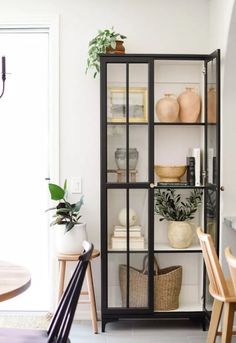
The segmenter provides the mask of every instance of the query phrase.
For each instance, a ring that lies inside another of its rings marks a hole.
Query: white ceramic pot
[[[86,223],[81,223],[81,224],[77,224],[69,231],[65,233],[65,229],[64,225],[59,225],[56,227],[57,235],[57,241],[56,243],[58,252],[64,254],[77,254],[81,253],[82,249],[82,242],[87,239]]]
[[[184,249],[182,248],[187,248],[192,244],[193,236],[193,231],[191,226],[189,222],[183,221],[172,221],[168,223],[168,239],[170,244],[173,248]]]
[[[193,88],[187,88],[184,92],[179,95],[178,100],[180,108],[179,116],[181,121],[183,122],[187,122],[192,123],[196,122],[199,116],[200,112],[201,104],[200,97]]]

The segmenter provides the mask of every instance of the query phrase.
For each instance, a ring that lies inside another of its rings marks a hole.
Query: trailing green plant
[[[94,75],[94,79],[98,73],[100,72],[100,66],[99,55],[106,52],[106,49],[109,47],[115,49],[116,45],[116,40],[122,40],[127,38],[127,37],[119,33],[115,32],[113,27],[110,29],[99,30],[97,36],[94,37],[89,43],[88,57],[87,60],[86,73],[91,68],[95,69]]]
[[[58,185],[51,183],[48,184],[49,189],[51,197],[52,200],[59,201],[58,205],[56,207],[50,208],[47,211],[55,210],[55,214],[53,216],[55,219],[51,222],[50,226],[57,225],[65,225],[65,232],[69,231],[73,228],[75,224],[79,224],[79,221],[81,217],[80,212],[81,207],[83,204],[83,195],[77,203],[73,203],[73,204],[70,203],[66,200],[68,192],[67,191],[67,180],[65,180],[63,189]]]
[[[164,190],[156,189],[154,196],[154,209],[156,214],[161,216],[160,221],[164,220],[173,221],[184,221],[193,219],[196,212],[198,208],[201,203],[202,197],[202,191],[198,189],[194,189],[190,194],[189,197],[186,197],[185,201],[182,201],[182,197],[181,194],[177,194],[175,189],[170,189]]]

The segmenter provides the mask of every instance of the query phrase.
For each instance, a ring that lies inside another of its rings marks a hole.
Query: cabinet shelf
[[[157,253],[188,253],[192,252],[194,253],[198,252],[200,253],[202,252],[201,248],[199,244],[192,244],[189,248],[181,249],[172,248],[168,243],[155,243],[154,246],[154,252]],[[131,254],[136,253],[146,253],[148,250],[147,243],[146,246],[144,249],[137,249],[129,250],[130,255]],[[107,252],[110,253],[126,253],[129,251],[122,249],[115,249],[109,248]]]

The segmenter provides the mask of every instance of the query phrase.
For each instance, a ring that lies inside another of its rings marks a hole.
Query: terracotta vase
[[[184,122],[192,123],[196,122],[199,116],[200,112],[201,104],[200,97],[193,88],[187,88],[184,92],[179,95],[178,100],[178,101],[180,108],[179,116],[181,121]]]
[[[123,45],[124,42],[121,40],[116,40],[116,45],[115,49],[114,49],[110,46],[106,48],[106,52],[112,54],[124,54],[125,52],[125,47]]]
[[[216,123],[216,92],[215,88],[211,88],[208,90],[208,94],[207,101],[208,101],[207,106],[207,115],[208,123]]]
[[[168,223],[168,238],[170,245],[174,248],[180,249],[187,248],[192,244],[193,236],[193,231],[191,226],[189,222],[183,221],[172,221]]]
[[[173,122],[177,121],[179,112],[179,105],[175,95],[173,94],[168,94],[168,93],[164,95],[164,97],[159,100],[156,104],[156,114],[158,118],[161,122]]]

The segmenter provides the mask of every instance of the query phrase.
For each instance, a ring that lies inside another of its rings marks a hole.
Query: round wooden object
[[[12,264],[12,263],[0,261],[0,301],[4,301],[14,297],[20,294],[26,290],[30,285],[31,281],[31,277],[29,271],[25,268],[21,266]]]
[[[77,261],[81,255],[82,254],[59,254],[58,256],[58,260],[61,261]],[[92,254],[91,259],[93,259],[99,256],[100,255],[100,251],[96,249],[94,249]]]

